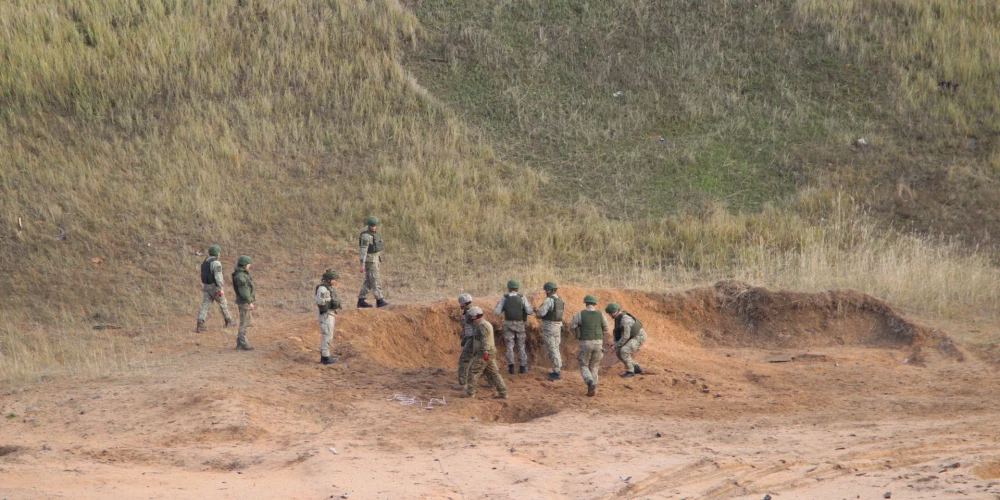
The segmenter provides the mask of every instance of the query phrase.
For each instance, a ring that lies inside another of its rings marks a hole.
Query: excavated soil
[[[621,364],[607,352],[597,397],[587,398],[577,369],[575,341],[563,331],[563,381],[549,382],[537,321],[528,320],[529,373],[504,376],[511,398],[497,401],[485,387],[477,399],[460,399],[452,388],[459,347],[457,307],[452,300],[347,311],[337,316],[335,349],[339,364],[318,365],[318,329],[314,313],[291,315],[260,306],[251,339],[258,349],[250,353],[231,350],[234,331],[218,329],[219,317],[211,316],[212,332],[198,335],[182,331],[154,347],[148,372],[124,379],[77,382],[65,378],[1,389],[0,498],[519,498],[667,498],[758,499],[769,493],[774,498],[906,498],[1000,498],[996,415],[1000,393],[996,372],[989,364],[967,356],[946,334],[909,322],[882,301],[847,289],[814,294],[769,290],[731,281],[678,293],[561,288],[569,319],[587,293],[618,302],[642,321],[650,337],[636,357],[647,373],[620,379]],[[475,304],[491,311],[498,297],[478,298]],[[503,358],[500,323],[490,315]],[[538,291],[528,296],[537,305],[543,296]]]

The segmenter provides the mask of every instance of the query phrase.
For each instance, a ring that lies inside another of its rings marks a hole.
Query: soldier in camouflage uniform
[[[218,302],[225,321],[224,327],[230,327],[233,323],[232,318],[228,309],[228,304],[223,291],[222,263],[218,260],[221,253],[221,246],[213,244],[208,249],[209,256],[203,262],[201,266],[201,279],[203,286],[203,297],[197,318],[196,333],[205,332],[205,322],[212,302]]]
[[[247,335],[252,325],[252,313],[255,308],[254,284],[250,275],[251,260],[249,256],[244,255],[239,257],[236,268],[232,274],[232,281],[235,291],[240,319],[236,349],[249,351],[255,349],[248,343]]]
[[[504,322],[504,338],[506,349],[506,357],[508,364],[508,374],[514,374],[514,355],[515,340],[517,346],[520,368],[519,373],[527,373],[527,363],[525,319],[534,312],[529,301],[522,294],[518,293],[520,286],[519,281],[513,278],[507,282],[508,293],[502,297],[495,307],[494,314],[499,315],[503,312]]]
[[[507,389],[495,362],[496,352],[493,327],[491,323],[483,318],[484,313],[481,308],[474,306],[469,309],[467,313],[472,319],[474,328],[473,347],[473,355],[465,391],[460,397],[474,397],[477,391],[480,377],[485,374],[488,381],[493,385],[497,392],[494,398],[507,399]]]
[[[582,376],[588,387],[587,395],[591,397],[596,395],[596,389],[599,379],[600,362],[603,357],[603,340],[610,328],[609,322],[606,316],[596,309],[597,299],[592,295],[585,295],[584,301],[586,308],[575,315],[572,319],[569,327],[579,341],[579,350],[578,359]]]
[[[471,317],[469,316],[468,311],[471,305],[472,299],[471,294],[461,294],[458,298],[458,302],[460,306],[461,320],[461,344],[462,348],[458,362],[458,383],[452,388],[458,390],[463,390],[466,386],[470,365],[473,355],[473,346],[474,328]]]
[[[619,304],[610,301],[605,310],[615,321],[614,332],[614,346],[617,356],[624,363],[626,371],[621,376],[626,378],[642,373],[642,368],[632,360],[632,355],[639,349],[646,339],[647,335],[641,324],[632,314],[622,310]]]
[[[334,287],[339,276],[333,269],[327,269],[322,276],[322,283],[316,287],[315,298],[319,313],[318,317],[321,331],[321,344],[320,348],[322,364],[331,364],[337,362],[337,358],[330,355],[330,348],[334,338],[335,312],[342,308]]]
[[[377,217],[371,215],[366,221],[367,229],[361,233],[359,240],[359,246],[360,272],[364,273],[365,278],[359,293],[357,305],[358,308],[369,308],[373,306],[365,300],[370,290],[376,298],[376,307],[383,307],[388,304],[383,297],[379,268],[381,260],[381,253],[384,248],[384,243],[381,237],[377,232],[379,221]]]
[[[548,376],[548,380],[560,380],[562,363],[560,349],[562,329],[562,320],[564,308],[564,301],[556,294],[558,286],[553,282],[547,282],[542,286],[547,296],[537,310],[537,315],[542,321],[542,335],[548,355],[552,362],[552,370]]]

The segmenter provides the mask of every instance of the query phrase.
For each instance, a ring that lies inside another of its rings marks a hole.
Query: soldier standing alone
[[[605,312],[611,315],[615,322],[614,331],[614,347],[618,358],[624,363],[626,371],[621,376],[626,378],[642,373],[642,368],[632,360],[632,354],[637,352],[646,339],[647,335],[642,325],[632,314],[622,310],[619,304],[611,301],[606,307]]]
[[[599,378],[600,363],[603,356],[603,340],[610,328],[609,322],[606,316],[596,309],[597,300],[595,296],[589,294],[584,297],[585,309],[577,313],[572,319],[569,327],[579,341],[579,349],[578,358],[582,377],[588,387],[587,395],[591,397],[596,395],[596,389]]]
[[[247,335],[252,325],[252,312],[255,308],[254,284],[250,275],[249,270],[251,266],[251,257],[244,255],[239,257],[236,268],[232,274],[232,281],[236,294],[236,302],[238,306],[240,319],[238,332],[236,349],[249,351],[255,349],[248,343]]]
[[[458,390],[465,389],[468,378],[469,369],[473,354],[473,338],[475,333],[472,319],[468,313],[472,300],[472,295],[465,293],[458,296],[458,302],[460,306],[461,320],[461,350],[458,362],[458,383],[452,388]]]
[[[497,392],[494,398],[507,399],[507,389],[495,362],[496,352],[493,327],[491,323],[483,319],[484,312],[481,308],[474,306],[469,309],[467,313],[472,319],[475,333],[473,339],[473,358],[471,364],[465,392],[460,397],[474,397],[478,388],[480,376],[485,375],[488,381],[493,385]]]
[[[233,323],[223,291],[223,284],[222,265],[219,259],[221,249],[220,245],[212,244],[208,250],[209,255],[203,262],[201,266],[201,279],[203,286],[203,297],[197,318],[196,333],[205,332],[205,322],[212,302],[218,302],[225,321],[224,327],[230,327]]]
[[[330,348],[334,338],[335,312],[342,308],[334,286],[339,276],[333,269],[327,269],[322,276],[322,283],[316,287],[315,299],[319,313],[318,317],[321,331],[321,343],[320,348],[322,364],[331,364],[336,362],[337,358],[330,356]]]
[[[379,219],[372,215],[366,221],[367,227],[361,234],[359,240],[359,248],[360,270],[365,276],[358,298],[357,308],[369,308],[373,306],[365,300],[370,290],[376,298],[376,307],[383,307],[388,305],[383,296],[379,271],[379,266],[381,259],[381,253],[384,248],[384,243],[381,237],[376,231],[379,224]]]
[[[547,282],[542,286],[547,296],[537,310],[537,315],[542,319],[542,337],[552,364],[552,370],[548,376],[548,380],[560,380],[562,363],[560,349],[562,329],[562,320],[564,308],[564,301],[556,293],[558,288],[555,282]]]
[[[533,308],[524,296],[518,292],[520,285],[518,280],[512,279],[507,282],[508,291],[495,306],[494,314],[499,315],[503,312],[504,322],[504,337],[509,374],[514,374],[514,347],[516,342],[520,366],[519,373],[526,373],[527,369],[526,334],[524,320],[533,313]]]

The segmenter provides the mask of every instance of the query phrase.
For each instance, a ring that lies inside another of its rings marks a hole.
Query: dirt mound
[[[682,292],[664,293],[606,289],[560,288],[560,295],[567,303],[565,323],[583,306],[583,296],[590,293],[597,295],[601,305],[615,300],[642,322],[649,336],[644,351],[705,347],[737,347],[773,349],[858,345],[883,348],[911,348],[914,365],[922,361],[921,347],[930,347],[952,358],[962,360],[962,355],[947,336],[909,322],[881,300],[853,290],[835,290],[819,293],[774,291],[734,281],[721,281],[710,287],[701,287]],[[431,303],[399,305],[381,309],[351,310],[337,316],[338,354],[344,359],[359,358],[389,367],[449,367],[455,363],[459,348],[459,309],[451,300]],[[533,364],[545,357],[538,318],[530,318],[527,323],[529,358]],[[498,297],[476,298],[475,304],[487,311],[487,319],[494,323],[501,367],[505,362],[501,319],[491,314]],[[576,354],[575,341],[564,326],[562,350],[564,359],[571,360]],[[310,342],[292,351],[311,361]],[[538,306],[544,297],[543,291],[527,294],[531,302]],[[614,355],[605,358],[613,364]]]

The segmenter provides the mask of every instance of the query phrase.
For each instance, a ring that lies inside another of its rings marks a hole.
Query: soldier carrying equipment
[[[233,323],[223,291],[222,263],[218,260],[222,250],[219,245],[213,244],[208,249],[209,256],[202,262],[200,270],[203,295],[200,309],[197,317],[196,332],[200,333],[205,331],[205,322],[212,302],[218,303],[225,320],[225,327],[230,327]]]
[[[552,363],[552,371],[548,374],[548,379],[553,381],[561,379],[561,371],[562,363],[560,349],[562,330],[562,323],[564,308],[564,301],[556,294],[558,287],[555,282],[547,282],[542,286],[547,296],[537,310],[537,315],[542,319],[542,337],[545,344],[547,353]]]

